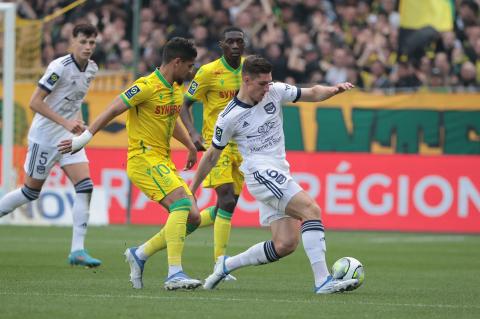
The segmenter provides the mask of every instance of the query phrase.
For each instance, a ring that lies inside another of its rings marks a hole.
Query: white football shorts
[[[304,189],[293,180],[289,172],[283,172],[273,168],[271,169],[262,169],[250,174],[245,175],[245,181],[249,192],[258,200],[260,207],[260,213],[259,217],[261,226],[269,226],[272,222],[289,216],[284,213],[287,205],[294,195],[295,195]]]
[[[50,171],[54,165],[58,162],[61,167],[72,164],[89,162],[84,149],[82,149],[74,154],[61,154],[58,150],[56,146],[47,145],[35,143],[29,140],[28,149],[24,166],[24,169],[27,175],[36,179],[45,180],[49,175]]]

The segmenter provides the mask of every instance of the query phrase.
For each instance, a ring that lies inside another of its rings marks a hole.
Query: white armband
[[[72,154],[83,148],[92,138],[93,136],[91,132],[87,129],[81,134],[81,135],[73,137],[72,140],[72,150],[71,152]]]

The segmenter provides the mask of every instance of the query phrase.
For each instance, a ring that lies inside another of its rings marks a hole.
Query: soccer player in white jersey
[[[252,265],[259,265],[274,262],[292,253],[298,245],[300,234],[298,221],[301,221],[301,235],[305,251],[311,263],[315,281],[315,293],[328,294],[343,291],[357,283],[357,279],[343,280],[334,279],[329,273],[325,256],[326,249],[323,225],[320,218],[320,207],[291,177],[286,159],[282,109],[284,103],[303,101],[318,102],[354,87],[349,83],[342,83],[332,87],[318,85],[302,89],[283,83],[272,83],[272,65],[265,59],[259,56],[248,56],[244,62],[242,72],[242,84],[237,95],[218,116],[214,132],[211,146],[201,160],[191,185],[192,192],[196,191],[202,181],[218,160],[221,153],[231,139],[235,141],[243,158],[241,169],[245,176],[245,181],[249,191],[256,198],[260,205],[260,223],[271,228],[272,240],[258,243],[238,255],[232,256],[220,256],[217,260],[213,273],[205,280],[204,289],[214,289],[226,275],[239,268]]]
[[[81,119],[80,108],[90,84],[98,70],[96,63],[90,59],[96,46],[97,29],[89,24],[78,24],[73,28],[71,45],[73,53],[56,59],[50,63],[45,73],[39,81],[38,86],[31,97],[30,106],[35,113],[28,135],[28,151],[24,165],[25,175],[24,186],[5,195],[0,201],[0,217],[8,214],[20,206],[38,198],[42,187],[53,165],[58,162],[74,186],[76,195],[73,207],[73,233],[70,253],[68,258],[69,264],[96,267],[100,265],[101,261],[90,256],[84,248],[84,244],[89,216],[89,208],[93,185],[90,175],[87,157],[84,148],[74,154],[61,154],[57,149],[57,144],[61,141],[83,132],[85,128],[84,123]]]

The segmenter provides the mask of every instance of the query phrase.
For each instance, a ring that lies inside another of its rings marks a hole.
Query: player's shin
[[[323,283],[329,274],[325,256],[326,248],[324,230],[323,223],[319,220],[307,220],[301,225],[303,246],[310,261],[314,276],[316,286],[317,286]]]
[[[167,245],[167,249],[169,269],[169,277],[178,271],[182,271],[182,266],[181,266],[186,230],[186,224],[189,212],[192,206],[191,201],[187,198],[186,198],[175,201],[169,208],[170,215],[164,228],[165,230],[165,237]]]
[[[225,260],[225,267],[229,273],[230,272],[239,268],[254,265],[261,265],[277,261],[281,258],[277,253],[273,243],[270,239],[269,241],[258,243],[254,245],[245,251],[237,255],[230,257]]]
[[[231,220],[233,213],[218,208],[216,220],[214,226],[214,260],[217,260],[218,256],[225,255],[227,245],[229,240],[231,227]]]
[[[217,213],[216,206],[211,206],[204,209],[200,212],[201,221],[199,226],[200,228],[209,226],[215,223],[216,215]]]
[[[146,242],[140,246],[138,248],[136,252],[137,257],[144,261],[146,260],[157,252],[166,248],[167,244],[165,236],[165,227],[152,237]],[[186,236],[187,236],[194,232],[198,227],[198,225],[187,223],[186,226]]]
[[[7,193],[4,197],[0,199],[0,217],[1,217],[10,213],[18,207],[31,201],[36,200],[39,196],[40,190],[33,189],[25,185],[23,187]]]

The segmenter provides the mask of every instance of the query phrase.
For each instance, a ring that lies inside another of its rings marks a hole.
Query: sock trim
[[[303,223],[302,222],[301,229],[302,233],[309,231],[324,231],[324,227],[321,221],[319,220],[308,220]]]
[[[275,249],[273,241],[269,240],[264,243],[264,246],[263,246],[266,257],[270,262],[274,262],[280,259]]]
[[[38,199],[41,190],[39,190],[31,188],[26,185],[24,185],[21,189],[22,194],[29,200],[32,201]]]
[[[186,234],[188,235],[192,233],[197,229],[199,225],[198,225],[187,223],[186,226]]]
[[[231,220],[233,213],[234,212],[229,212],[222,209],[218,208],[217,212],[217,216],[222,217],[224,219]]]
[[[174,202],[170,205],[169,210],[170,213],[175,211],[184,210],[190,210],[192,206],[192,203],[190,199],[188,198],[183,198]]]
[[[76,184],[74,186],[76,193],[92,193],[93,191],[93,182],[90,177],[88,177],[80,181]]]
[[[208,208],[205,208],[209,210],[209,214],[212,221],[215,221],[217,215],[217,211],[216,206],[212,206]]]

